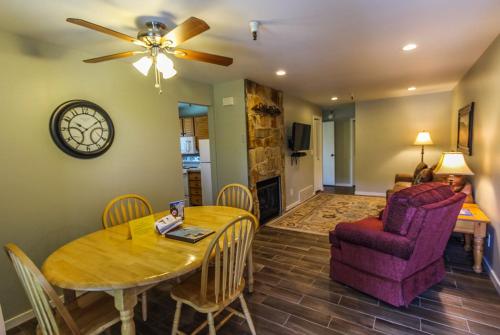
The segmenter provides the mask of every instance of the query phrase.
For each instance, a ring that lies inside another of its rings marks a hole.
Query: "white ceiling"
[[[199,81],[213,83],[242,78],[248,78],[274,87],[321,105],[332,105],[331,96],[339,96],[338,104],[350,100],[350,92],[359,100],[408,95],[407,86],[417,86],[416,94],[451,89],[500,32],[500,0],[245,0],[149,0],[41,0],[11,1],[3,0],[0,4],[0,29],[82,50],[92,57],[138,48],[133,45],[65,22],[66,17],[82,18],[134,36],[140,25],[150,17],[159,18],[171,27],[191,16],[199,17],[212,26],[210,30],[181,45],[182,47],[234,57],[234,64],[228,68],[184,60],[173,60],[181,76]],[[248,26],[249,20],[260,20],[262,24],[257,41],[252,41]],[[420,47],[410,54],[400,50],[408,42],[416,42]],[[283,67],[289,74],[279,78],[273,73]],[[87,65],[106,67],[105,63]],[[139,75],[136,80],[146,80]]]

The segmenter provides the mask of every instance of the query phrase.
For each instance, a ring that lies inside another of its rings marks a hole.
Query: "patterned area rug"
[[[378,216],[379,212],[385,207],[385,198],[381,197],[346,195],[324,193],[320,193],[292,210],[281,217],[267,224],[267,226],[310,233],[325,235],[339,223],[359,220],[368,216]]]

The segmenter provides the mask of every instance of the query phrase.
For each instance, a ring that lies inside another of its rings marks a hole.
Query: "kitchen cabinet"
[[[198,116],[196,117],[179,118],[180,122],[181,136],[196,136],[197,139],[209,139],[208,120],[208,116]]]
[[[194,118],[190,117],[192,118],[181,118],[181,136],[195,136],[195,129]]]
[[[208,116],[201,116],[197,117],[194,117],[194,122],[195,136],[196,136],[198,140],[203,139],[209,139],[208,122]]]
[[[201,175],[200,171],[188,171],[188,183],[189,193],[190,205],[193,206],[201,206],[202,204],[202,192],[201,179]]]

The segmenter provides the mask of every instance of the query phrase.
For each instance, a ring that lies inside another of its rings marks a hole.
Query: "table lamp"
[[[461,176],[474,175],[474,174],[467,165],[465,161],[464,156],[462,152],[443,152],[437,165],[434,171],[435,174],[440,175],[449,175],[448,181],[450,185],[453,185],[454,183],[455,176]]]
[[[433,145],[433,141],[432,140],[429,132],[424,130],[418,133],[414,143],[414,145],[420,145],[421,147],[421,163],[423,163],[424,155],[424,146],[427,145]]]

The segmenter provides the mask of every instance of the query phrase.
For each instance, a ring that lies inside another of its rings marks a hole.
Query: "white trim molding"
[[[485,257],[483,257],[484,265],[485,263],[486,270],[498,293],[500,294],[500,282],[499,278],[489,263]]]
[[[18,326],[34,318],[35,317],[32,309],[30,309],[17,315],[5,321],[5,325],[7,331]]]
[[[354,184],[346,183],[337,183],[333,186],[348,187],[352,187],[353,185]]]
[[[355,195],[369,196],[373,196],[384,197],[386,196],[386,194],[381,192],[377,192],[359,191],[355,191]]]
[[[289,211],[300,204],[301,203],[300,200],[299,200],[295,201],[296,202],[290,204],[287,206],[286,207],[285,211],[287,212]]]

